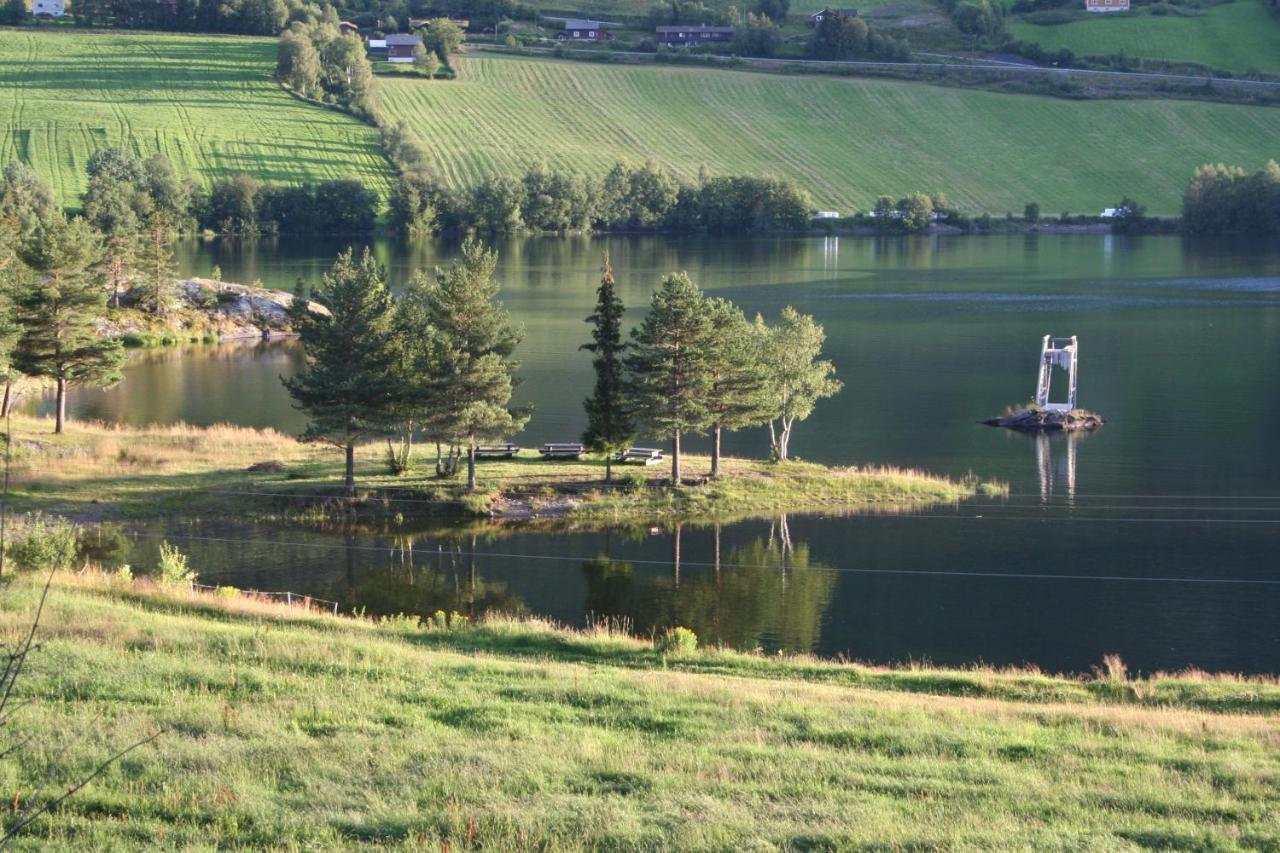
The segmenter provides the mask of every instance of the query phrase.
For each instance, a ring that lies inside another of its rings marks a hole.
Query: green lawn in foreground
[[[648,66],[614,66],[520,58],[488,57],[462,59],[459,81],[385,80],[382,99],[391,117],[405,119],[420,131],[441,175],[455,188],[492,173],[517,173],[537,161],[600,176],[619,158],[640,161],[650,156],[692,179],[703,164],[714,173],[780,174],[792,177],[812,192],[820,208],[867,209],[879,193],[942,192],[966,209],[1002,214],[1037,200],[1046,211],[1096,212],[1127,194],[1144,202],[1153,213],[1176,214],[1187,180],[1200,163],[1222,161],[1258,165],[1278,152],[1280,110],[1185,101],[1078,101],[937,87],[913,83]]]
[[[1269,12],[1265,0],[1234,0],[1228,3],[1210,7],[1205,15],[1190,17],[1176,16],[1090,14],[1083,19],[1060,25],[1042,26],[1013,18],[1006,24],[1011,33],[1020,40],[1037,42],[1047,49],[1068,48],[1081,55],[1105,55],[1123,52],[1132,57],[1191,62],[1241,73],[1252,70],[1280,74],[1280,18]]]
[[[164,734],[113,766],[20,841],[21,850],[168,848],[335,849],[355,846],[453,850],[1080,849],[1273,849],[1280,844],[1280,763],[1273,684],[1191,679],[1098,683],[988,672],[896,671],[710,652],[664,658],[637,641],[614,635],[570,635],[537,625],[499,621],[457,633],[325,617],[283,618],[276,609],[158,597],[88,577],[55,584],[22,697],[34,699],[7,731],[14,740],[36,737],[0,764],[0,796],[22,803],[51,762],[55,790],[81,777],[110,752],[158,729]],[[0,631],[12,636],[34,607],[36,585],[22,579],[0,592]],[[1221,713],[1205,710],[1215,697],[1228,699]]]
[[[25,160],[51,181],[64,204],[76,206],[86,183],[84,167],[95,148],[124,145],[144,155],[161,150],[181,172],[205,182],[245,171],[265,181],[291,183],[355,176],[385,194],[390,172],[374,129],[336,111],[310,106],[289,96],[271,80],[276,45],[271,39],[68,31],[53,33],[24,30],[0,30],[0,166],[14,158]]]

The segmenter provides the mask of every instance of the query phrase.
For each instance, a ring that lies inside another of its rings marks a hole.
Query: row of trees
[[[838,14],[828,7],[821,21],[816,25],[807,45],[806,52],[810,58],[828,60],[844,60],[872,58],[888,61],[909,61],[910,49],[906,40],[875,32],[873,28],[861,17]]]
[[[1221,164],[1200,166],[1190,181],[1183,199],[1183,227],[1192,233],[1227,234],[1280,235],[1280,164],[1271,159],[1260,171],[1249,173],[1239,167]]]
[[[712,438],[711,477],[719,477],[723,432],[768,424],[774,459],[787,461],[794,424],[808,417],[818,400],[835,394],[841,387],[831,362],[820,357],[825,333],[813,318],[786,307],[777,326],[768,326],[760,315],[750,322],[739,308],[727,300],[706,297],[685,272],[666,276],[654,295],[647,315],[624,344],[621,322],[624,310],[607,257],[594,313],[586,319],[592,326],[592,341],[582,347],[592,353],[596,380],[592,395],[583,403],[589,422],[582,441],[590,449],[606,456],[606,481],[611,480],[611,457],[630,446],[640,428],[669,436],[672,447],[672,484],[682,483],[681,452],[683,436],[709,432]]]
[[[323,20],[312,22],[295,21],[282,35],[278,43],[276,77],[302,96],[330,103],[363,118],[372,120],[376,118],[378,107],[376,82],[364,43],[358,34],[342,32],[335,21]]]
[[[76,0],[71,8],[76,26],[100,28],[113,26],[117,28],[264,35],[276,35],[292,20],[316,20],[327,14],[337,17],[331,6],[299,0],[174,0],[170,3],[153,0]],[[5,10],[14,9],[18,12],[0,16],[0,23],[20,24],[26,16],[25,5],[18,0],[10,0]]]
[[[471,239],[463,245],[462,258],[449,267],[415,274],[398,300],[392,297],[383,273],[367,250],[358,260],[350,251],[342,254],[311,296],[330,310],[312,313],[298,300],[294,318],[306,355],[302,371],[283,382],[298,407],[310,417],[303,439],[331,443],[346,454],[345,484],[353,490],[355,448],[370,437],[387,436],[389,462],[395,471],[409,470],[416,440],[435,443],[437,474],[452,475],[466,456],[468,490],[476,489],[476,448],[485,442],[507,439],[522,429],[532,412],[511,406],[518,365],[513,356],[522,336],[498,299],[497,254]],[[622,336],[623,307],[606,257],[590,343],[596,374],[595,391],[585,403],[589,425],[583,443],[607,458],[630,445],[640,428],[671,436],[673,448],[672,482],[681,483],[681,440],[687,433],[713,434],[712,477],[720,474],[720,438],[723,432],[768,423],[775,457],[786,460],[794,424],[809,415],[817,401],[840,390],[831,362],[822,359],[823,330],[813,319],[786,308],[777,327],[749,320],[727,300],[708,299],[684,273],[665,276],[645,318],[626,344]]]
[[[638,165],[618,163],[599,181],[540,165],[533,166],[521,178],[491,177],[461,193],[452,193],[435,178],[424,149],[406,126],[400,125],[385,133],[386,148],[402,171],[391,197],[392,218],[398,228],[412,234],[467,229],[490,232],[591,230],[645,230],[757,232],[808,228],[815,206],[810,195],[788,178],[702,175],[694,182],[681,181],[673,172],[651,161]]]

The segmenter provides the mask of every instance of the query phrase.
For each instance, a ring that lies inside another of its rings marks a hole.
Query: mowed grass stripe
[[[889,81],[777,76],[686,68],[594,65],[512,57],[469,57],[460,61],[460,79],[451,83],[401,79],[383,81],[383,102],[389,114],[416,127],[432,150],[445,181],[457,189],[486,174],[517,174],[536,162],[561,163],[587,175],[602,175],[616,160],[656,159],[691,180],[703,165],[713,173],[777,174],[796,178],[823,207],[866,209],[881,192],[942,191],[966,208],[1001,213],[1038,200],[1046,209],[1090,212],[1131,194],[1159,213],[1176,213],[1187,179],[1201,162],[1229,161],[1256,167],[1280,153],[1280,110],[1186,101],[1077,101],[944,88]]]
[[[358,178],[385,196],[392,172],[380,149],[376,130],[345,115],[307,105],[288,96],[270,80],[275,48],[272,39],[117,33],[39,33],[6,31],[0,41],[0,115],[11,117],[0,130],[5,161],[16,155],[16,135],[30,131],[30,164],[49,179],[64,203],[74,206],[86,185],[83,169],[94,148],[104,144],[125,146],[144,156],[160,150],[170,156],[178,170],[206,183],[244,171],[266,181],[296,183],[346,177]]]

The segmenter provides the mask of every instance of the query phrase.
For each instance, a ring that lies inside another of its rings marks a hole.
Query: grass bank
[[[158,426],[139,428],[73,421],[62,436],[54,435],[49,419],[14,418],[13,506],[18,511],[58,514],[91,521],[182,515],[251,515],[322,521],[351,515],[389,520],[435,515],[478,514],[519,521],[551,518],[639,523],[690,518],[728,518],[784,511],[827,510],[894,512],[1006,491],[1003,483],[953,480],[913,471],[882,468],[829,468],[809,463],[773,464],[756,460],[727,459],[722,479],[673,490],[667,487],[668,466],[614,467],[620,483],[607,489],[603,484],[604,463],[599,459],[544,461],[530,448],[513,460],[484,460],[479,463],[480,492],[467,495],[461,478],[436,480],[431,459],[419,458],[420,475],[396,476],[386,474],[385,447],[374,443],[360,448],[357,460],[358,497],[350,501],[340,492],[342,456],[330,447],[304,444],[279,432],[235,427]],[[695,456],[687,458],[686,472],[694,476],[709,469],[709,459]]]
[[[115,749],[160,729],[160,738],[125,757],[23,838],[22,849],[186,847],[568,850],[579,849],[1083,848],[1266,849],[1280,844],[1280,746],[1276,723],[1280,685],[1190,674],[1137,681],[1056,678],[1029,672],[894,670],[706,650],[664,657],[644,642],[605,630],[570,633],[542,623],[499,620],[456,628],[295,615],[254,602],[163,594],[90,576],[62,576],[52,592],[40,633],[44,642],[20,688],[35,702],[18,715],[10,734],[26,743],[0,766],[4,801],[22,803],[50,765],[54,788],[79,778]],[[0,630],[10,636],[28,621],[39,585],[22,577],[0,592]]]
[[[652,157],[692,180],[704,166],[714,174],[787,175],[812,193],[819,207],[848,212],[870,209],[879,193],[900,196],[911,191],[941,192],[967,212],[1017,213],[1031,200],[1048,212],[1096,213],[1126,194],[1141,200],[1153,215],[1177,214],[1188,178],[1204,162],[1262,163],[1280,132],[1280,109],[1185,101],[1139,100],[1072,100],[938,87],[917,82],[778,75],[688,67],[613,65],[498,56],[460,58],[457,81],[383,80],[382,101],[391,121],[403,119],[420,131],[440,177],[457,189],[493,174],[516,175],[540,160],[554,167],[599,176],[617,160],[640,161]],[[1097,158],[1099,150],[1124,151],[1124,157]]]

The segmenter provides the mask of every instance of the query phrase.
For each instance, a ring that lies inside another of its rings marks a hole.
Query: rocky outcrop
[[[1101,427],[1106,422],[1100,415],[1080,409],[1068,411],[1052,411],[1031,407],[999,417],[988,419],[982,422],[987,425],[1027,432],[1042,432],[1061,431],[1065,432],[1092,431]]]
[[[294,334],[289,315],[295,297],[288,292],[203,278],[179,279],[176,284],[178,304],[165,319],[133,309],[139,295],[130,290],[122,295],[122,308],[111,312],[99,325],[99,335],[113,337],[135,334],[140,335],[191,337],[215,337],[225,340],[234,339],[288,336]],[[329,310],[316,302],[308,302],[309,311],[327,314]]]

